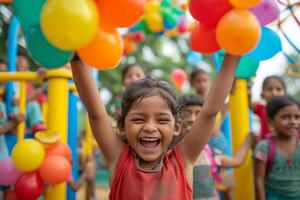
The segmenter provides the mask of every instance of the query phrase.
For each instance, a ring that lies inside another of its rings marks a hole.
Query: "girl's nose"
[[[151,123],[148,123],[143,126],[143,130],[147,132],[152,132],[157,130],[156,126],[155,125]]]

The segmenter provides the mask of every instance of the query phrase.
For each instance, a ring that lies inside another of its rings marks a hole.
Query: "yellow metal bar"
[[[248,103],[247,96],[247,85],[246,80],[238,79],[237,78],[234,92],[230,96],[229,107],[232,127],[232,135],[233,151],[236,152],[243,142],[245,137],[250,130],[249,125]],[[248,153],[247,159],[246,159],[244,164],[240,167],[234,170],[235,182],[235,199],[242,200],[254,200],[254,189],[253,172],[251,155]]]
[[[25,114],[26,110],[26,81],[20,81],[20,86],[19,90],[20,94],[19,105],[19,113],[21,114]],[[23,140],[25,132],[26,126],[25,127],[25,122],[22,122],[18,125],[17,130],[17,134],[18,142],[21,142]]]
[[[40,78],[36,72],[1,72],[0,75],[0,81],[23,81],[21,80],[27,81],[31,81],[36,80],[36,81],[40,80]],[[62,68],[63,69],[55,70],[50,70],[48,71],[46,76],[45,79],[53,78],[55,77],[59,78],[71,79],[72,77],[72,75],[70,71],[66,69]]]
[[[92,153],[92,132],[89,121],[88,117],[87,115],[86,122],[86,136],[85,140],[86,138],[85,144],[86,142],[85,148],[85,152],[86,156],[90,156]]]
[[[68,78],[71,76],[66,76],[66,71],[63,69],[58,69],[60,70],[49,71],[52,72],[47,75],[49,79],[48,82],[48,102],[47,123],[47,128],[51,131],[58,131],[61,135],[61,142],[66,143],[67,141],[67,136],[68,102],[68,93],[69,89],[68,82]],[[46,200],[66,200],[66,185],[67,184],[63,183],[53,187],[49,187],[46,192]]]

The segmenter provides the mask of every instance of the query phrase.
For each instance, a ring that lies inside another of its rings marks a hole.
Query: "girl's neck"
[[[293,141],[296,137],[294,134],[293,136],[283,135],[277,134],[276,137],[278,141],[285,142],[289,142]]]

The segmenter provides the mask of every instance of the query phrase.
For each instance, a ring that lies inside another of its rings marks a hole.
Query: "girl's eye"
[[[130,120],[133,122],[138,123],[142,123],[144,120],[141,118],[134,118]]]
[[[166,123],[170,122],[171,120],[168,118],[164,118],[162,119],[158,119],[158,122],[163,124]]]

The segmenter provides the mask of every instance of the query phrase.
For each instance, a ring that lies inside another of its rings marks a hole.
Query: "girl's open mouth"
[[[139,141],[142,146],[146,148],[153,148],[157,147],[160,142],[160,139],[156,138],[147,138],[143,137],[145,138],[140,138]]]

